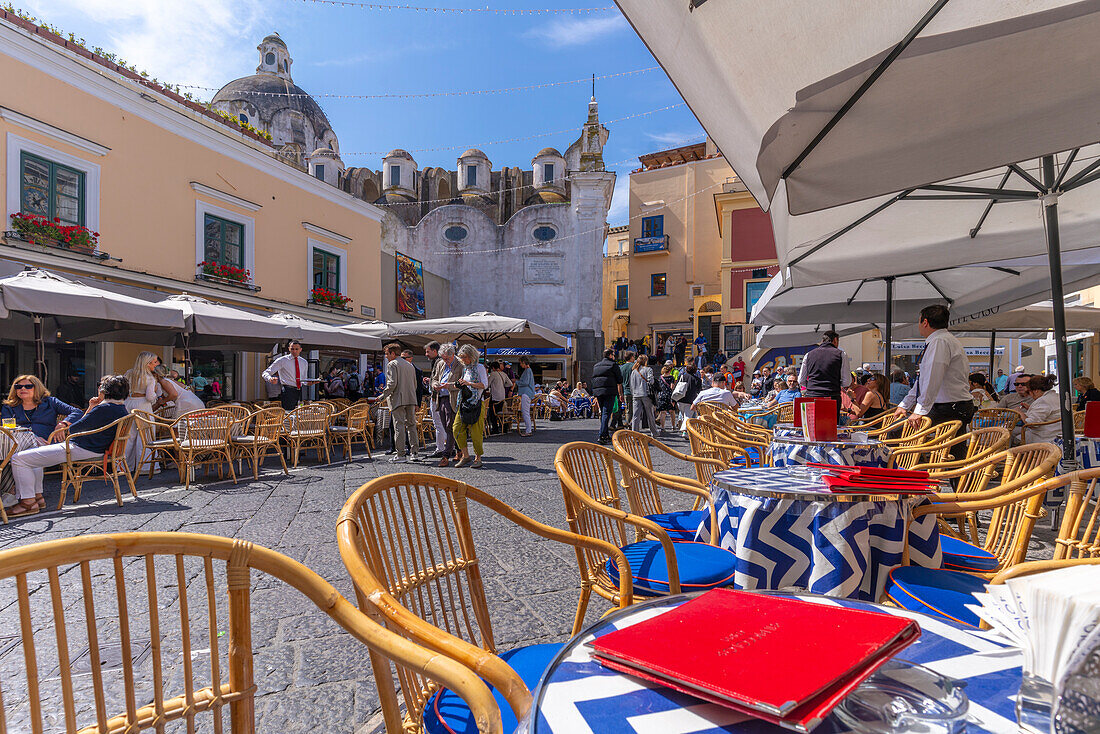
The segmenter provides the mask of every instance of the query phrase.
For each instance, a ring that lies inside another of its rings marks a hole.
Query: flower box
[[[310,291],[310,297],[307,302],[311,304],[324,306],[347,311],[352,311],[347,305],[352,299],[334,291],[325,288],[315,287]]]
[[[30,243],[67,249],[86,254],[95,254],[98,247],[98,232],[94,232],[80,225],[67,226],[62,224],[59,218],[50,219],[42,216],[18,212],[10,216],[12,227],[20,238]]]
[[[260,291],[260,287],[252,283],[252,277],[249,270],[227,265],[213,261],[202,261],[198,265],[197,279],[245,289],[255,292]]]

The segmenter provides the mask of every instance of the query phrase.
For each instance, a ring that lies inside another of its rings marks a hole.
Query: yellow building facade
[[[380,209],[278,160],[269,141],[5,11],[0,11],[0,74],[5,88],[0,100],[0,199],[4,204],[4,236],[0,241],[1,276],[30,265],[103,281],[103,286],[153,300],[183,292],[260,312],[286,312],[333,324],[375,317],[380,311]],[[98,248],[90,253],[30,241],[13,230],[11,215],[22,212],[47,214],[98,233]],[[263,392],[258,373],[264,367],[259,355],[238,354],[224,376],[234,397],[249,399]],[[89,375],[124,371],[144,345],[86,345]],[[0,337],[0,365],[5,379],[28,368],[27,353]],[[343,308],[316,303],[312,289],[319,284],[352,300]],[[249,272],[242,282],[209,274],[209,262]],[[64,357],[52,358],[51,375],[65,371]]]

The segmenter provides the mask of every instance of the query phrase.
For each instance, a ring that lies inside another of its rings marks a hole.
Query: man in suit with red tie
[[[271,384],[281,385],[280,399],[283,409],[287,411],[295,410],[302,398],[302,385],[315,381],[308,379],[308,363],[306,359],[300,356],[302,351],[302,344],[296,340],[290,340],[288,344],[288,353],[277,358],[262,374],[263,378]]]

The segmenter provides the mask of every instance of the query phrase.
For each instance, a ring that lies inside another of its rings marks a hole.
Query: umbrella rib
[[[883,211],[895,203],[907,197],[912,193],[913,189],[909,189],[900,193],[894,197],[833,234],[801,255],[795,258],[789,263],[788,267],[792,267],[850,231]]]
[[[1008,166],[1009,170],[1016,173],[1039,192],[1044,193],[1046,192],[1046,188],[1034,177],[1016,163],[1013,163]]]
[[[1084,178],[1100,167],[1100,159],[1098,159],[1090,164],[1070,178],[1061,188],[1062,191],[1067,191],[1077,187]]]
[[[945,292],[931,279],[927,273],[922,272],[921,275],[936,291],[943,298],[951,305],[954,300],[947,296]]]
[[[846,300],[846,305],[850,306],[855,299],[858,294],[860,290],[867,281],[867,279],[862,279],[851,296]]]
[[[1093,182],[1100,179],[1100,172],[1095,172],[1088,176],[1078,179],[1075,184],[1071,187],[1067,185],[1066,190],[1074,189]]]
[[[853,94],[837,111],[829,121],[802,152],[787,167],[780,178],[788,179],[792,174],[850,110],[923,30],[946,4],[950,0],[937,0],[929,10],[921,19],[887,55]]]
[[[975,194],[995,199],[1021,199],[1032,200],[1036,199],[1036,192],[1021,190],[979,187],[944,184],[930,184],[918,188],[925,191],[970,194]]]
[[[975,226],[970,230],[969,235],[971,239],[975,238],[979,232],[997,200],[994,199],[988,202],[983,212]],[[1003,189],[1011,175],[1011,169],[1005,173],[998,187],[998,190]]]
[[[1056,180],[1053,188],[1057,191],[1061,188],[1063,181],[1080,150],[1080,148],[1075,148],[1069,155],[1060,172]]]

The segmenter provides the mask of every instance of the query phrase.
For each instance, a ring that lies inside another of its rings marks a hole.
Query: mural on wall
[[[758,359],[752,369],[759,370],[766,366],[774,372],[784,369],[789,366],[799,367],[803,358],[808,351],[814,348],[814,346],[798,346],[796,347],[782,347],[769,350]]]
[[[414,318],[425,318],[425,291],[422,262],[396,251],[395,255],[396,271],[396,311],[404,316]]]

